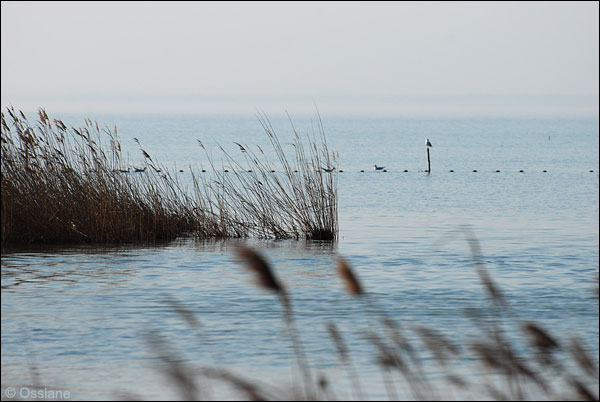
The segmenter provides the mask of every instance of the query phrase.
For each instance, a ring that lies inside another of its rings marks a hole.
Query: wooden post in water
[[[428,167],[427,171],[429,175],[431,172],[430,161],[430,157],[429,148],[433,147],[428,137],[426,141],[427,155]]]
[[[429,147],[427,147],[427,155],[428,169],[427,171],[429,175],[431,173],[430,162],[430,156]]]

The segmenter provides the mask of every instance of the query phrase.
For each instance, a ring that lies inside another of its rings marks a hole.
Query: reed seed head
[[[523,324],[523,330],[531,336],[533,345],[541,350],[545,351],[549,351],[559,346],[558,342],[547,332],[537,325],[531,322],[527,322]]]
[[[275,277],[269,265],[263,257],[252,249],[245,247],[237,249],[237,256],[246,262],[249,269],[255,272],[258,284],[268,290],[274,291],[278,293],[284,293],[285,291],[283,287]]]
[[[342,257],[338,261],[338,271],[340,275],[344,281],[346,285],[348,292],[355,295],[360,295],[364,294],[363,289],[359,281],[346,261]]]

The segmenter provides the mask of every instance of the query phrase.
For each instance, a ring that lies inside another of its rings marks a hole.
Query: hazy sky
[[[599,40],[598,2],[506,2],[325,3],[221,2],[145,3],[1,2],[1,104],[30,110],[42,105],[50,112],[114,112],[253,113],[258,109],[278,112],[311,113],[316,103],[322,113],[335,114],[553,114],[598,115]]]

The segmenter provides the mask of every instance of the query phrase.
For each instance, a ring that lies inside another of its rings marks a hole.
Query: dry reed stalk
[[[410,371],[414,373],[414,377],[419,379],[421,382],[426,383],[425,377],[423,373],[423,368],[421,359],[418,355],[416,350],[402,333],[400,326],[394,321],[388,317],[382,317],[381,321],[388,337],[398,350],[400,356],[406,355],[409,358],[405,360]]]
[[[472,257],[474,261],[476,271],[481,281],[488,293],[491,299],[501,307],[507,307],[505,300],[501,292],[499,287],[496,286],[486,268],[483,259],[481,249],[479,242],[470,228],[464,224],[461,228],[470,248]]]
[[[175,389],[179,391],[183,400],[202,400],[202,394],[201,389],[196,382],[196,379],[192,369],[188,367],[162,336],[153,330],[145,334],[145,339],[151,351],[161,360],[162,364],[158,367],[173,384]]]
[[[194,313],[183,305],[181,302],[174,298],[168,297],[165,301],[190,327],[197,331],[201,329],[202,325]]]
[[[215,378],[227,382],[243,393],[249,400],[256,401],[276,400],[279,399],[276,395],[272,395],[263,388],[260,387],[248,380],[243,378],[242,377],[224,369],[204,368],[199,370],[199,374],[200,374],[208,378]]]
[[[246,234],[246,229],[220,211],[208,211],[204,194],[199,192],[193,197],[185,192],[177,176],[173,177],[156,163],[146,151],[140,148],[148,166],[152,167],[154,172],[128,174],[129,167],[125,166],[117,129],[100,128],[97,122],[86,119],[83,127],[69,127],[61,120],[49,118],[43,109],[38,110],[38,121],[32,125],[24,115],[9,108],[2,115],[2,247],[12,244],[85,242],[110,243],[158,241],[192,233],[205,237],[237,236]]]
[[[323,161],[329,164],[336,163],[336,159],[328,150],[322,123],[319,118],[320,145],[313,132],[313,138],[308,138],[308,152],[290,120],[295,135],[293,145],[295,154],[293,159],[285,152],[268,118],[262,113],[257,118],[265,131],[281,167],[281,171],[277,171],[272,164],[265,160],[265,153],[261,147],[257,146],[258,153],[247,145],[235,141],[243,160],[239,161],[231,155],[221,146],[218,146],[226,162],[220,166],[215,163],[207,148],[200,142],[201,146],[205,152],[215,178],[213,182],[205,184],[213,194],[213,199],[218,200],[220,209],[233,216],[254,234],[260,237],[273,238],[303,238],[315,240],[335,240],[338,231],[337,210],[337,174],[323,175],[320,167]]]
[[[447,366],[449,358],[460,355],[461,353],[459,346],[450,341],[445,337],[433,329],[419,325],[415,327],[416,332],[420,335],[426,346],[433,354],[439,364],[443,366]]]
[[[464,354],[458,344],[452,342],[437,329],[416,325],[413,331],[421,337],[425,351],[429,351],[442,371],[441,376],[454,388],[437,390],[432,387],[431,379],[423,368],[416,350],[400,332],[399,325],[384,316],[381,321],[387,332],[387,339],[371,326],[365,337],[375,347],[377,359],[389,399],[395,399],[399,396],[393,375],[397,371],[406,382],[414,398],[420,400],[428,399],[439,400],[445,398],[457,388],[470,392],[484,392],[493,398],[502,400],[513,399],[524,400],[532,396],[553,399],[598,400],[593,388],[597,382],[597,366],[578,341],[572,340],[569,349],[562,348],[559,340],[535,322],[514,320],[514,324],[530,337],[530,341],[536,350],[569,354],[580,369],[589,376],[589,380],[573,375],[568,364],[552,364],[516,354],[522,348],[508,337],[500,326],[511,324],[503,321],[476,321],[479,326],[492,326],[483,330],[483,337],[469,342],[471,355]],[[287,293],[285,289],[276,278],[272,268],[261,255],[250,249],[242,250],[238,254],[255,274],[261,287],[279,294]],[[478,371],[473,379],[453,373],[451,364],[456,356],[469,359],[473,357],[493,376],[490,380],[482,379]],[[265,387],[248,382],[239,382],[236,378],[214,372],[206,376],[220,377],[243,391],[250,399],[278,396],[265,393]],[[321,376],[316,386],[307,376],[302,379],[306,399],[333,397],[332,389],[325,377]],[[340,273],[351,295],[367,296],[354,273],[347,263],[342,260],[337,265],[343,267]],[[308,370],[304,354],[300,347],[290,305],[286,310],[286,322],[289,326],[298,365]],[[350,352],[334,322],[329,322],[327,329],[336,346],[338,355],[343,362],[350,362]],[[356,395],[361,395],[357,375],[354,371],[349,377],[356,378],[352,383]],[[490,316],[496,318],[500,316],[495,309],[504,308],[496,304]],[[559,389],[561,393],[556,393],[553,389]]]
[[[598,370],[597,366],[592,359],[585,350],[582,344],[578,339],[572,338],[570,344],[569,351],[571,355],[587,375],[591,377],[598,376]]]
[[[363,399],[363,395],[359,379],[348,349],[338,328],[332,321],[327,324],[327,329],[336,347],[338,353],[346,370],[358,401]]]
[[[427,383],[426,379],[422,372],[422,367],[419,360],[412,347],[400,333],[400,327],[388,317],[375,305],[375,301],[368,297],[368,293],[365,292],[357,276],[347,262],[342,258],[338,258],[338,273],[341,277],[349,293],[355,296],[359,296],[366,304],[367,312],[378,315],[383,326],[384,332],[393,343],[398,346],[398,350],[386,345],[379,337],[372,333],[367,335],[367,339],[379,350],[379,355],[378,360],[383,370],[382,374],[386,383],[387,392],[393,392],[394,388],[390,382],[391,378],[388,375],[387,370],[392,369],[397,369],[406,380],[416,398],[426,394],[427,390],[431,391],[431,387]],[[414,370],[403,357],[404,353],[408,354],[409,359],[415,367]],[[392,397],[391,393],[388,396]]]
[[[577,399],[588,401],[598,401],[599,399],[597,395],[596,395],[590,390],[585,385],[575,378],[569,378],[569,382],[571,386],[576,393]]]
[[[303,383],[303,388],[307,401],[314,398],[316,389],[310,371],[301,341],[290,299],[285,288],[276,278],[270,266],[262,256],[250,248],[245,247],[237,248],[237,256],[246,262],[248,268],[255,273],[255,277],[259,285],[265,289],[276,293],[284,307],[284,315],[291,339],[298,367],[302,375]]]

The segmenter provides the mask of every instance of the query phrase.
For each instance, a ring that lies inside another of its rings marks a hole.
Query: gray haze
[[[147,3],[1,2],[1,103],[29,111],[43,105],[49,112],[230,113],[252,114],[258,109],[271,112],[312,113],[316,104],[323,114],[464,115],[521,115],[598,115],[599,39],[598,2],[472,3],[435,2],[397,3],[271,3],[205,3]]]

